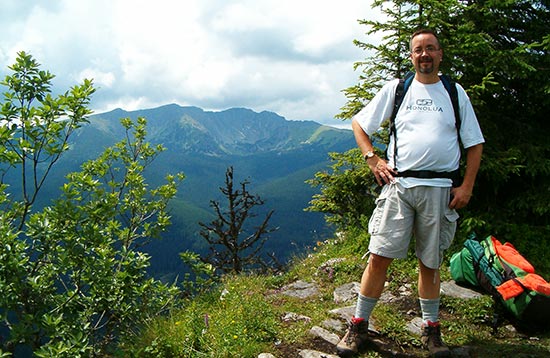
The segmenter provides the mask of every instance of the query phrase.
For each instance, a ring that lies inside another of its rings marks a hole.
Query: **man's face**
[[[419,34],[412,39],[411,44],[411,60],[417,72],[424,74],[438,73],[439,69],[439,65],[442,59],[442,51],[436,37],[431,34]]]

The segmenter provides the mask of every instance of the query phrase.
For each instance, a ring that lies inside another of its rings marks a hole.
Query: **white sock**
[[[419,298],[422,314],[422,318],[425,324],[429,321],[434,323],[439,321],[439,314],[440,298],[432,299],[427,299]]]
[[[355,312],[355,317],[358,318],[362,318],[367,321],[368,321],[373,310],[378,301],[378,299],[377,298],[373,298],[362,296],[364,295],[359,294],[358,296],[356,309]]]

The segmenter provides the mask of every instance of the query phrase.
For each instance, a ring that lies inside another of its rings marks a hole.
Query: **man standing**
[[[405,94],[394,121],[395,127],[388,146],[388,161],[377,156],[370,138],[392,114],[396,90],[400,80],[389,81],[372,100],[351,120],[356,141],[379,185],[383,187],[369,222],[370,241],[369,246],[370,255],[367,266],[362,276],[355,314],[351,321],[349,330],[336,347],[340,356],[354,355],[368,338],[368,320],[383,290],[388,268],[393,259],[406,257],[411,237],[414,233],[419,266],[418,291],[423,322],[422,331],[422,342],[432,355],[438,357],[450,356],[450,351],[441,339],[439,316],[440,279],[439,272],[444,252],[450,245],[455,233],[458,216],[456,210],[467,205],[471,197],[475,180],[480,164],[484,139],[470,101],[462,87],[456,83],[461,126],[456,126],[455,115],[450,97],[439,76],[439,66],[444,55],[436,35],[432,30],[424,29],[413,33],[410,42],[411,53],[410,57],[415,69],[414,78]],[[466,168],[463,180],[454,187],[451,174],[459,168],[460,152],[460,142],[466,150]]]

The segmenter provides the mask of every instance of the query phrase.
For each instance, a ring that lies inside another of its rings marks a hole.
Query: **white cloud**
[[[111,88],[116,80],[115,75],[111,72],[103,72],[99,70],[92,68],[87,68],[80,72],[80,73],[75,80],[81,83],[85,79],[93,79],[95,87],[99,86],[101,88]]]
[[[276,112],[290,119],[311,119],[326,121],[333,117],[346,102],[341,90],[356,83],[358,74],[353,71],[353,62],[363,59],[364,53],[353,45],[353,39],[364,39],[366,28],[356,22],[371,14],[370,1],[358,0],[327,1],[319,0],[156,0],[91,0],[46,2],[37,0],[3,0],[2,20],[4,33],[0,42],[0,76],[5,74],[7,65],[12,64],[17,51],[26,50],[56,76],[55,85],[63,91],[83,78],[93,78],[98,90],[92,99],[92,106],[101,111],[119,107],[131,110],[174,102],[184,105],[193,105],[209,109],[223,109],[231,107],[247,107],[258,111],[267,110]]]

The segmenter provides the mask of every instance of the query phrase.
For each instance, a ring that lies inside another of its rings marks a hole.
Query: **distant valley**
[[[119,119],[143,117],[147,119],[148,141],[154,144],[161,144],[168,149],[158,157],[148,171],[148,178],[153,186],[161,183],[167,173],[183,172],[186,177],[178,192],[177,199],[172,202],[172,226],[162,240],[154,240],[146,249],[152,256],[152,274],[169,279],[183,270],[179,253],[188,249],[201,253],[206,251],[205,244],[199,235],[199,221],[210,222],[214,217],[209,205],[211,200],[224,202],[218,187],[223,186],[226,168],[233,165],[236,183],[247,179],[250,183],[248,188],[251,193],[261,196],[266,202],[261,209],[275,211],[270,224],[280,229],[271,234],[265,246],[266,251],[272,252],[284,262],[318,240],[322,240],[331,231],[326,226],[322,214],[303,211],[317,190],[303,182],[329,166],[328,152],[345,151],[355,146],[352,131],[325,126],[312,121],[290,121],[272,112],[257,112],[242,108],[234,108],[218,112],[209,112],[196,107],[184,107],[174,104],[161,107],[128,112],[120,109],[105,113],[97,114],[90,118],[90,124],[82,128],[72,137],[71,149],[63,158],[48,190],[54,198],[55,191],[64,181],[64,175],[68,172],[77,170],[85,160],[97,157],[104,148],[122,140],[124,132]]]

